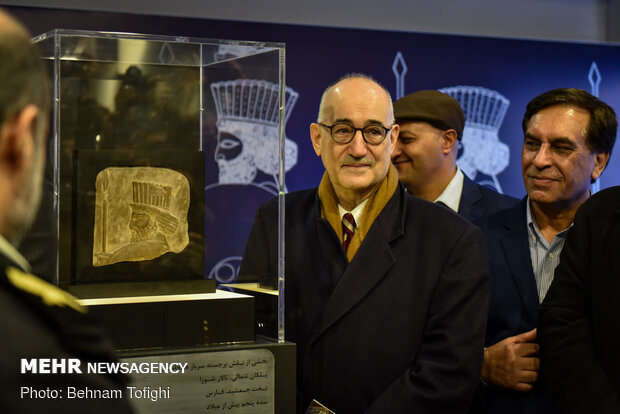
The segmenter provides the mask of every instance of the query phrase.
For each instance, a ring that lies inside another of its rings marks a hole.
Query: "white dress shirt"
[[[352,214],[355,221],[355,230],[357,230],[363,214],[363,211],[369,199],[366,199],[352,210],[353,211],[348,211],[343,207],[339,204],[338,205],[339,213],[342,221],[343,216],[347,213],[351,213]]]
[[[464,176],[461,170],[457,166],[457,170],[454,176],[450,182],[436,200],[434,200],[435,203],[440,202],[447,206],[453,211],[458,213],[461,197],[463,189],[464,180]]]

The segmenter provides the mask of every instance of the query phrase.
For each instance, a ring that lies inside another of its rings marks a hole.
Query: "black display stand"
[[[88,299],[80,299],[79,303],[89,308],[89,313],[105,325],[118,349],[155,348],[218,344],[236,342],[251,342],[255,340],[254,296],[218,290],[214,293],[203,293],[171,294],[122,297],[118,295]]]

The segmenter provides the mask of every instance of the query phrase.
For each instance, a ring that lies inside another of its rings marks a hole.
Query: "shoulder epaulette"
[[[6,270],[7,279],[15,288],[33,295],[40,297],[44,304],[48,306],[70,307],[82,313],[86,313],[86,309],[80,305],[72,295],[49,283],[41,279],[34,275],[26,273],[14,267],[8,266]]]

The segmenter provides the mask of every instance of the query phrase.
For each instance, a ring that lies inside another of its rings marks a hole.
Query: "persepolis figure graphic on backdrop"
[[[219,184],[234,184],[257,185],[262,187],[276,195],[279,169],[278,153],[279,108],[278,85],[263,80],[245,79],[212,83],[211,88],[215,101],[217,114],[218,142],[215,157],[219,170]],[[297,162],[297,144],[293,141],[285,138],[285,170],[289,171]],[[286,117],[286,121],[298,97],[298,93],[286,87]],[[272,177],[274,182],[254,183],[258,170]]]
[[[465,113],[466,121],[461,144],[463,148],[462,154],[457,160],[458,167],[471,179],[475,180],[478,171],[488,176],[492,180],[476,180],[478,183],[490,186],[502,194],[502,188],[497,177],[509,165],[509,146],[499,140],[498,133],[509,105],[510,101],[498,92],[478,86],[456,86],[438,89],[440,91],[453,97],[459,102]]]
[[[97,267],[128,261],[145,261],[154,259],[168,252],[181,252],[189,244],[187,215],[190,201],[189,182],[183,174],[167,168],[143,167],[109,167],[99,173],[96,180],[96,201],[93,258],[93,265]]]
[[[263,202],[278,194],[279,170],[279,139],[280,115],[279,84],[249,78],[211,83],[211,89],[216,106],[218,131],[215,158],[218,170],[218,182],[205,186],[206,238],[218,240],[217,245],[207,245],[205,264],[209,277],[221,283],[228,283],[236,280],[245,242],[252,225],[256,208]],[[285,171],[289,171],[297,162],[298,149],[295,141],[285,138]],[[298,98],[298,93],[287,87],[285,93],[285,124]],[[220,51],[234,55],[233,51]]]
[[[498,92],[479,86],[455,86],[438,89],[439,91],[450,95],[459,102],[465,114],[466,120],[462,138],[460,155],[457,161],[457,165],[470,179],[493,188],[503,194],[502,188],[497,177],[509,164],[510,149],[507,145],[499,140],[498,133],[508,108],[510,101]],[[409,70],[402,53],[398,51],[395,56],[392,67],[396,83],[396,99],[399,99],[405,95],[405,75]],[[479,172],[484,174],[491,179],[476,178]]]

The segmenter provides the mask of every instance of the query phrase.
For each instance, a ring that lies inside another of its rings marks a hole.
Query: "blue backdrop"
[[[521,120],[527,101],[547,90],[560,87],[571,87],[584,89],[598,96],[618,111],[620,106],[620,48],[614,45],[541,41],[398,32],[252,23],[186,18],[12,7],[8,9],[27,25],[35,35],[56,28],[132,32],[193,37],[280,42],[286,43],[286,84],[299,95],[289,117],[286,130],[288,138],[298,145],[298,161],[286,175],[288,191],[318,186],[323,169],[320,159],[314,154],[309,137],[309,124],[315,120],[322,90],[342,75],[351,72],[363,72],[371,75],[390,90],[394,98],[421,89],[436,89],[470,85],[468,96],[480,97],[484,93],[493,95],[493,105],[501,104],[499,119],[495,119],[495,125],[473,125],[487,130],[501,159],[492,166],[493,174],[477,174],[476,179],[495,184],[505,193],[518,197],[525,195],[520,168],[520,152],[522,140]],[[207,275],[220,257],[241,256],[256,204],[246,206],[244,222],[235,232],[235,240],[226,248],[231,251],[214,253],[206,268]],[[620,157],[616,151],[600,181],[601,188],[620,184]],[[480,107],[470,109],[468,116],[480,115],[489,109]],[[480,163],[490,152],[472,146],[473,151],[482,153]],[[259,200],[271,195],[253,197]],[[476,163],[468,165],[475,171]]]

